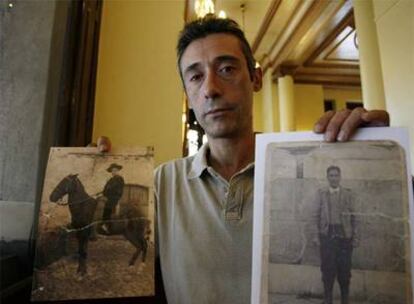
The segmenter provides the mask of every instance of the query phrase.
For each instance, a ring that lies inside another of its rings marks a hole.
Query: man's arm
[[[103,193],[105,196],[119,197],[121,197],[123,192],[124,182],[122,177],[118,176],[119,177],[111,177],[111,179],[107,181],[104,188]]]

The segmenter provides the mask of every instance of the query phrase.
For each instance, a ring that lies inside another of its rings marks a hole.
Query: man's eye
[[[235,68],[232,66],[225,66],[221,68],[220,69],[220,73],[227,75],[228,75],[234,72]]]
[[[193,75],[189,78],[190,83],[191,82],[199,81],[201,79],[202,75],[200,74],[195,74]]]

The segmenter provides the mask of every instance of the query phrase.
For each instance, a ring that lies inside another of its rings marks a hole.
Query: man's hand
[[[388,112],[381,110],[374,110],[368,111],[361,107],[359,107],[352,110],[345,109],[337,112],[333,111],[327,111],[317,122],[314,126],[314,133],[324,133],[324,139],[329,142],[340,141],[348,141],[358,127],[389,126],[389,116]]]
[[[111,149],[111,142],[109,138],[105,136],[102,136],[97,139],[97,146],[99,151],[102,152],[109,152]]]
[[[96,144],[94,143],[89,144],[88,146],[93,147],[97,147],[99,152],[103,153],[105,152],[109,152],[111,149],[111,142],[108,137],[104,136],[102,136],[97,139],[97,143]]]

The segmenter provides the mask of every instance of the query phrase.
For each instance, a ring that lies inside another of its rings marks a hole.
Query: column
[[[379,50],[377,33],[376,28],[372,0],[353,0],[354,12],[359,50],[360,74],[361,75],[362,91],[364,107],[368,109],[386,109],[383,79]]]
[[[263,101],[263,110],[262,108],[263,128],[264,132],[272,132],[274,124],[273,120],[272,101],[272,87],[271,70],[269,70],[264,74],[263,81],[262,95]]]
[[[295,131],[296,128],[295,115],[294,87],[293,78],[289,75],[282,77],[278,78],[279,101],[280,119],[280,131],[282,132]]]
[[[278,131],[278,115],[274,115],[277,113],[277,102],[276,86],[273,82],[272,77],[272,72],[270,69],[264,74],[263,81],[262,95],[263,101],[262,114],[263,122],[263,126],[264,132],[273,132]]]

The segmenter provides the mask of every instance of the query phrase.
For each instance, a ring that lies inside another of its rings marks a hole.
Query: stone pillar
[[[386,108],[382,71],[379,51],[378,40],[374,16],[372,0],[353,0],[356,27],[359,50],[360,71],[362,87],[363,103],[365,108],[370,109],[381,109],[385,110]]]
[[[279,101],[280,115],[280,131],[283,132],[291,131],[295,131],[296,127],[295,116],[295,110],[294,89],[293,78],[289,75],[278,78]]]
[[[376,26],[378,37],[384,82],[384,87],[386,99],[386,108],[390,115],[391,121],[391,126],[403,126],[409,128],[411,147],[411,173],[414,174],[414,123],[413,119],[414,107],[413,97],[414,95],[414,28],[414,1],[389,1],[385,3],[381,1],[373,1],[375,16]]]
[[[262,110],[263,126],[263,132],[271,132],[275,131],[275,118],[273,114],[273,109],[274,103],[273,92],[272,73],[270,69],[263,76],[263,86],[262,90],[263,106]]]

